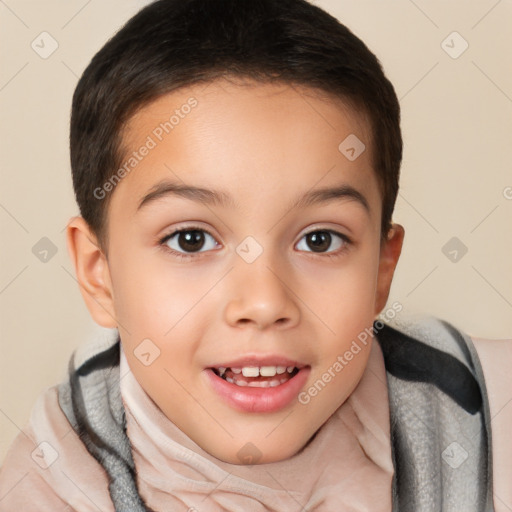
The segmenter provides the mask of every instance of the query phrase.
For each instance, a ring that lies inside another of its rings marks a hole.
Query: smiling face
[[[104,257],[82,219],[76,218],[68,227],[69,246],[87,304],[96,322],[107,327],[118,327],[129,366],[144,390],[172,422],[207,452],[224,461],[240,464],[247,449],[260,464],[285,459],[297,453],[352,392],[364,372],[372,340],[349,360],[339,360],[384,307],[402,243],[403,231],[397,224],[388,243],[380,244],[381,196],[371,163],[369,129],[361,117],[341,102],[317,96],[312,90],[282,85],[215,82],[170,93],[147,106],[131,119],[124,136],[127,163],[136,158],[114,190],[108,213],[108,260]],[[351,151],[340,152],[340,143],[353,134],[367,147],[356,159]],[[308,392],[320,379],[325,384],[315,393]]]

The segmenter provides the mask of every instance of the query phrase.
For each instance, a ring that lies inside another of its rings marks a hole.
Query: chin
[[[304,441],[296,440],[298,441],[291,443],[288,437],[286,446],[281,439],[277,439],[273,442],[258,440],[252,442],[248,441],[246,437],[242,440],[231,440],[228,445],[222,446],[206,446],[202,448],[209,453],[209,454],[226,463],[240,465],[258,465],[282,461],[290,458],[302,451],[309,443],[314,438],[315,434],[308,439],[307,437]],[[236,447],[235,451],[232,450]]]

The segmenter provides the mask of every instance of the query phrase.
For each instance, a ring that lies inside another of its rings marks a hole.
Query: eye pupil
[[[331,241],[331,234],[327,231],[317,231],[307,235],[308,237],[308,243],[312,249],[316,252],[321,252],[328,249],[330,245]]]
[[[204,242],[204,232],[197,230],[181,231],[178,236],[178,241],[179,245],[183,250],[188,251],[193,251],[201,249]],[[198,248],[197,243],[200,242],[200,246]]]

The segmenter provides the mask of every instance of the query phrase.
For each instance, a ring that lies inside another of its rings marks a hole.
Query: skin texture
[[[258,464],[282,460],[299,452],[356,387],[365,369],[371,346],[371,340],[306,406],[296,400],[275,413],[242,412],[230,406],[213,391],[204,369],[246,355],[281,355],[312,367],[303,391],[312,386],[385,307],[405,230],[395,223],[385,244],[380,241],[381,197],[371,163],[371,144],[365,119],[342,102],[310,89],[283,84],[237,83],[220,80],[169,93],[139,111],[128,123],[123,139],[127,157],[145,143],[156,127],[193,96],[198,104],[158,142],[139,163],[115,188],[109,208],[107,257],[82,217],[73,217],[67,227],[68,247],[85,302],[94,320],[101,326],[118,328],[130,368],[141,385],[166,416],[203,449],[223,461],[240,464],[239,450],[252,444],[258,449]],[[222,206],[175,196],[162,197],[136,210],[142,198],[159,182],[166,179],[232,194],[234,205]],[[292,203],[310,190],[348,183],[366,197],[371,212],[351,197],[294,209]],[[194,253],[177,240],[160,243],[160,239],[176,230],[191,227],[208,231]],[[337,148],[352,133],[366,144],[366,149],[355,161],[349,161]],[[161,353],[148,367],[141,363],[133,351],[147,338]],[[242,258],[235,249],[250,235],[263,251],[251,264]],[[334,234],[319,251],[305,234],[331,229],[351,238],[349,244]],[[190,257],[181,260],[172,250]]]

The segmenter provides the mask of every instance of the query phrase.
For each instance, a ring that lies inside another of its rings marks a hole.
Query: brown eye
[[[178,234],[177,238],[177,242],[180,248],[186,251],[194,252],[201,249],[204,244],[204,234],[200,231],[193,230],[195,231],[183,231]]]
[[[331,243],[332,238],[330,233],[326,231],[317,231],[306,235],[307,242],[314,252],[323,252],[328,249]]]
[[[217,245],[212,235],[201,229],[183,229],[176,231],[162,240],[161,243],[166,245],[174,252],[181,254],[202,252],[206,245],[206,250],[213,249]],[[211,238],[210,247],[208,247],[209,240]]]
[[[347,236],[332,230],[317,230],[306,234],[301,240],[298,245],[298,248],[307,252],[324,253],[329,253],[326,255],[331,255],[331,253],[339,252],[348,246],[351,242]]]

